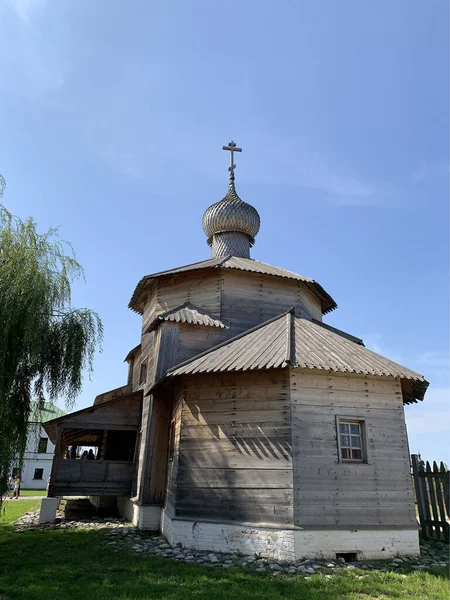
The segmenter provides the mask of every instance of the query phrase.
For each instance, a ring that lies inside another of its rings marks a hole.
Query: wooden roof
[[[155,329],[161,321],[168,321],[208,326],[220,328],[228,328],[223,322],[218,319],[214,319],[208,312],[188,302],[186,302],[178,306],[157,316],[151,323],[145,333],[147,333]]]
[[[171,377],[190,374],[235,371],[262,370],[291,366],[299,368],[323,370],[340,373],[349,373],[376,376],[386,376],[398,378],[405,382],[403,389],[405,403],[422,400],[428,385],[423,376],[396,363],[366,348],[358,342],[349,339],[349,335],[303,318],[295,317],[293,309],[229,340],[169,370],[166,376]]]
[[[74,430],[93,429],[99,430],[108,429],[132,429],[136,430],[140,427],[142,404],[142,389],[122,396],[113,398],[105,402],[94,405],[51,420],[43,424],[45,430],[54,444],[56,443],[58,428],[60,425],[65,428]]]
[[[333,298],[324,290],[321,285],[314,280],[279,267],[251,259],[229,256],[213,258],[170,270],[161,272],[143,277],[138,284],[128,305],[130,309],[142,314],[143,308],[139,302],[141,294],[148,284],[153,280],[161,277],[205,269],[218,268],[227,268],[285,278],[304,282],[313,293],[320,298],[322,305],[322,313],[325,314],[337,308],[337,305]]]

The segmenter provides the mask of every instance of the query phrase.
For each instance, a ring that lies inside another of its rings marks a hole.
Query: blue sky
[[[406,409],[412,451],[420,450],[426,459],[449,460],[448,257],[449,112],[448,107],[448,1],[408,0],[365,2],[355,0],[287,1],[246,0],[192,0],[188,2],[7,0],[0,4],[0,171],[8,181],[4,204],[21,218],[33,215],[42,231],[55,224],[63,238],[71,241],[86,272],[86,281],[74,287],[74,304],[97,310],[105,325],[104,351],[97,357],[92,381],[87,380],[76,407],[91,405],[96,394],[123,384],[126,378],[125,354],[140,341],[140,318],[126,308],[135,285],[143,275],[210,257],[200,219],[207,206],[222,198],[226,190],[228,157],[221,147],[233,138],[244,150],[237,158],[236,185],[239,195],[258,209],[262,223],[252,257],[316,278],[340,305],[325,321],[364,338],[367,346],[424,374],[431,384],[424,403]]]

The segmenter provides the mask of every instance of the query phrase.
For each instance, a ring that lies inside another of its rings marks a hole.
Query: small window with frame
[[[357,462],[362,463],[367,462],[367,457],[365,449],[365,440],[364,421],[360,420],[355,420],[343,418],[337,418],[338,444],[339,458],[340,462]]]
[[[47,453],[47,450],[48,438],[44,437],[40,437],[38,445],[38,449],[37,452],[40,453]]]
[[[141,363],[140,370],[139,385],[143,385],[146,382],[147,378],[147,360],[146,360]]]
[[[43,469],[41,468],[36,468],[34,472],[33,480],[42,480],[43,478]]]

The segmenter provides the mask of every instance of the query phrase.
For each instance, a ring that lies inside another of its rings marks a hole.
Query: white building
[[[26,448],[21,476],[22,480],[21,485],[22,489],[46,489],[47,481],[51,471],[53,455],[55,446],[50,440],[42,426],[42,423],[64,415],[66,413],[59,408],[47,402],[43,403],[33,403],[29,425]]]

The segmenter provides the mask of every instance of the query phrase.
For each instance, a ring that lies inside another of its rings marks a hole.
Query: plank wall
[[[196,325],[180,323],[180,334],[178,350],[175,364],[178,364],[200,353],[213,347],[229,338],[230,334],[229,330],[215,327]]]
[[[131,371],[132,373],[131,382],[133,392],[134,391],[138,390],[140,386],[139,382],[140,378],[140,372],[142,353],[141,349],[138,349],[132,359]]]
[[[213,318],[220,318],[220,270],[214,269],[209,271],[193,272],[163,278],[158,281],[156,296],[156,301],[153,316],[156,316],[162,313],[177,307],[187,301],[208,312]]]
[[[284,312],[294,306],[297,316],[308,318],[322,319],[320,302],[302,282],[270,276],[224,269],[222,273],[222,302],[221,319],[230,326],[231,336],[242,332]]]
[[[185,378],[184,399],[182,405],[178,466],[176,477],[176,517],[202,519],[212,522],[237,522],[263,526],[292,526],[293,512],[289,385],[288,371],[280,371],[193,376]]]
[[[85,409],[66,416],[61,423],[64,428],[82,429],[89,428],[106,429],[110,428],[121,429],[137,429],[140,425],[142,405],[142,395],[138,392],[119,399],[114,399],[108,402],[102,404],[98,404],[89,409]]]
[[[400,382],[392,378],[378,378],[319,373],[291,369],[291,401],[294,486],[294,517],[296,526],[306,529],[347,529],[412,528],[416,527],[409,461],[409,453]],[[339,462],[337,440],[336,416],[365,421],[365,427],[368,464]]]
[[[173,399],[174,397],[171,422],[170,424],[173,428],[173,444],[174,442],[173,454],[168,463],[167,472],[166,493],[165,508],[168,516],[172,519],[175,515],[178,470],[179,460],[180,439],[181,427],[181,422],[184,391],[182,385],[177,385],[174,392]]]

